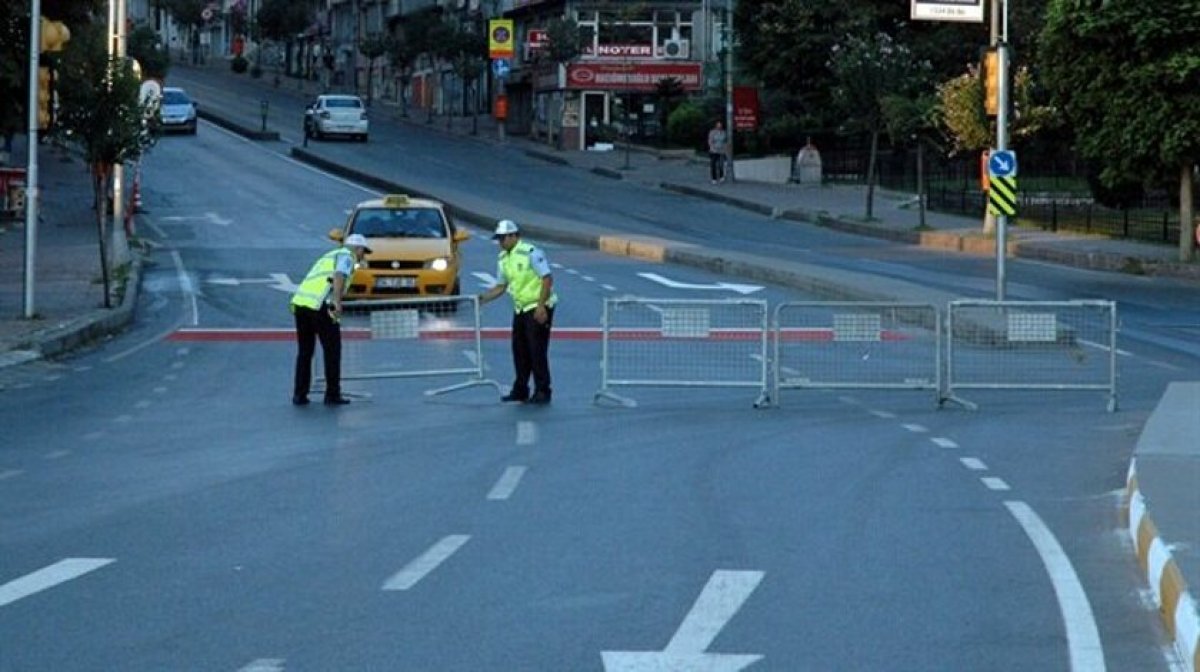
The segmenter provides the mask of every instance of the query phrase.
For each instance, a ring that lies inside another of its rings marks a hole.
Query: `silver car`
[[[172,87],[165,87],[162,91],[162,97],[160,103],[160,119],[163,132],[178,130],[193,135],[197,133],[197,117],[196,104],[182,88]]]
[[[366,142],[369,134],[369,122],[366,107],[358,96],[351,95],[329,94],[320,96],[306,108],[304,122],[304,131],[306,138],[315,138],[320,139],[332,135],[343,135]]]

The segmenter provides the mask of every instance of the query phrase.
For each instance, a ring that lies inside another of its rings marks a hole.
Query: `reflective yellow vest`
[[[506,290],[512,298],[516,313],[523,313],[536,307],[542,289],[542,279],[532,267],[530,256],[535,249],[533,245],[522,241],[517,243],[510,251],[500,251],[499,256],[499,263],[508,284]],[[553,307],[558,299],[553,292],[546,303],[547,307]]]
[[[317,260],[295,292],[291,300],[291,305],[305,307],[315,310],[320,309],[332,290],[332,279],[336,264],[337,256],[342,255],[354,255],[349,249],[344,247],[339,247],[324,254]],[[349,288],[349,277],[344,287]]]

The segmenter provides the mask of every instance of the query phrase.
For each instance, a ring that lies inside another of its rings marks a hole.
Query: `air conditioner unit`
[[[690,45],[689,40],[675,39],[665,41],[662,48],[663,57],[669,59],[685,59],[689,57],[690,51]]]

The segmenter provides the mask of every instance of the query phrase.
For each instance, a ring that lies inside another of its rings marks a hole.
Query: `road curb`
[[[1161,617],[1176,649],[1184,662],[1186,671],[1200,672],[1200,612],[1172,555],[1170,546],[1162,541],[1147,509],[1146,502],[1139,489],[1137,471],[1137,461],[1134,457],[1130,463],[1122,512],[1128,522],[1128,529],[1140,567],[1153,593]]]
[[[197,109],[197,116],[202,119],[249,139],[263,141],[279,141],[280,137],[277,131],[265,131],[255,130],[240,124],[224,117],[212,114],[203,109]]]

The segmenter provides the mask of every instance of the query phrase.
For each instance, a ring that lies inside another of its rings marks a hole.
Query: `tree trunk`
[[[879,132],[878,128],[873,128],[871,134],[871,142],[869,156],[867,176],[866,207],[866,220],[869,221],[873,219],[873,201],[875,185],[875,179]]]
[[[102,277],[104,308],[111,308],[110,289],[107,254],[105,239],[105,226],[108,210],[108,184],[109,172],[108,167],[101,164],[95,164],[92,168],[94,202],[96,209],[96,219],[100,257],[100,264]]]
[[[1185,163],[1181,168],[1180,175],[1180,220],[1179,261],[1188,262],[1192,260],[1195,252],[1196,238],[1200,236],[1197,232],[1195,221],[1194,204],[1193,175],[1194,165]]]

